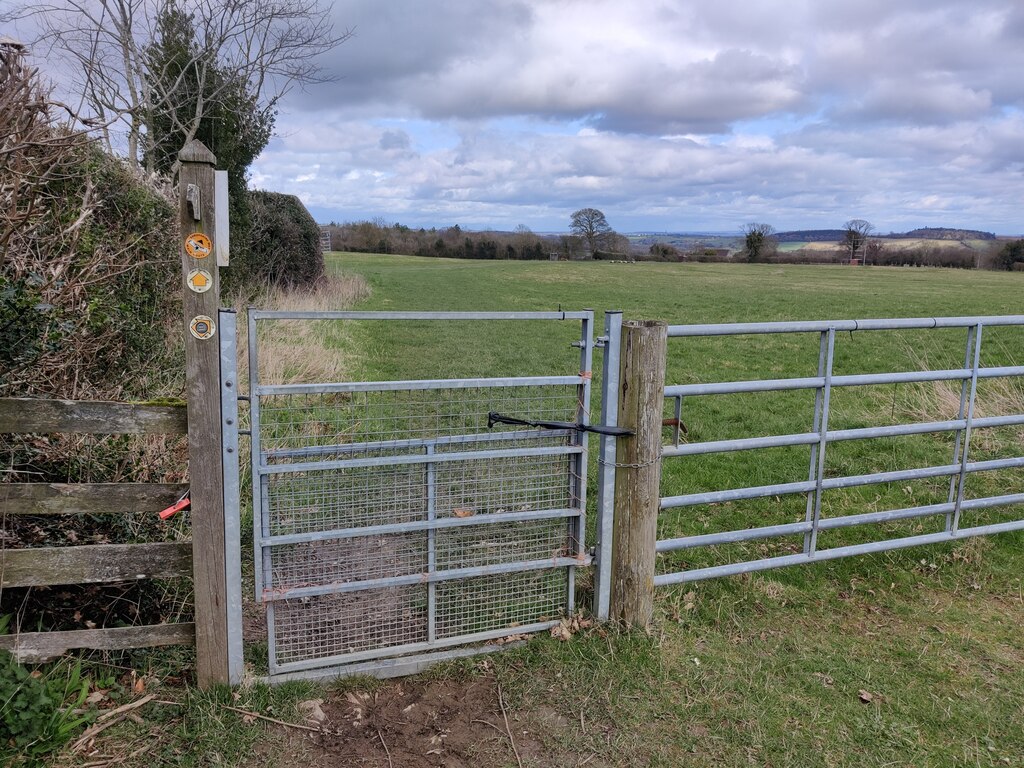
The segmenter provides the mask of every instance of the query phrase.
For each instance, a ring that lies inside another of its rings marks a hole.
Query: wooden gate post
[[[648,627],[653,615],[656,534],[660,495],[663,403],[667,348],[667,324],[655,321],[626,321],[622,325],[618,425],[635,431],[633,436],[620,438],[616,452],[615,508],[613,530],[611,617],[629,626]]]
[[[188,419],[188,458],[191,506],[197,670],[198,684],[204,688],[229,681],[228,668],[224,509],[222,454],[219,330],[217,324],[219,302],[219,275],[215,251],[218,234],[216,230],[214,169],[216,158],[202,142],[193,139],[181,150],[179,182],[185,349],[187,383],[186,388]]]

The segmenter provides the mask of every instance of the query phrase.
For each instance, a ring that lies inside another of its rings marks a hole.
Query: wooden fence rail
[[[134,544],[109,544],[0,550],[0,589],[28,587],[120,582],[156,578],[188,578],[192,576],[192,546],[190,542],[158,542]],[[187,434],[186,407],[109,402],[0,398],[0,434],[86,433],[93,434]],[[177,500],[189,486],[177,483],[0,483],[0,522],[14,516],[155,513]],[[44,632],[21,632],[0,636],[0,647],[26,662],[48,661],[72,649],[116,650],[175,644],[195,644],[195,624],[189,623]]]
[[[94,401],[49,400],[30,398],[0,398],[0,431],[11,433],[61,433],[122,434],[185,434],[187,430],[187,410],[185,405],[157,405]]]

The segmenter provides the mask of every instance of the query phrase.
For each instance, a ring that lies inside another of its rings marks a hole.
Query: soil
[[[334,768],[345,766],[402,766],[406,768],[484,768],[488,766],[517,766],[517,754],[523,766],[577,765],[576,755],[561,755],[548,744],[568,724],[549,722],[544,717],[522,716],[505,705],[493,676],[488,675],[469,680],[403,681],[390,683],[371,691],[332,692],[328,700],[318,703],[323,716],[318,733],[289,729],[286,743],[274,756],[278,768]]]

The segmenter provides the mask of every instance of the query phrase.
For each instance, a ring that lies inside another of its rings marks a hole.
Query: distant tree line
[[[382,218],[342,224],[330,223],[331,250],[465,259],[546,260],[553,258],[567,260],[587,259],[630,258],[630,241],[610,228],[603,213],[589,207],[575,212],[570,220],[570,234],[542,236],[536,234],[527,226],[520,224],[511,232],[485,231],[477,232],[465,230],[458,225],[443,228],[415,229],[399,223],[389,223]]]
[[[737,255],[737,259],[752,262],[822,264],[855,263],[878,266],[921,266],[971,269],[1024,269],[1024,239],[1000,245],[993,234],[974,230],[957,230],[946,228],[922,228],[903,235],[873,236],[875,226],[863,219],[850,219],[838,230],[806,230],[779,234],[769,223],[748,223],[741,228],[743,247]],[[972,239],[988,241],[982,250],[962,243],[958,248],[947,245],[921,245],[911,248],[890,247],[887,243],[910,238],[943,241]],[[836,250],[801,249],[792,251],[779,251],[780,241],[793,241],[794,236],[801,236],[811,241],[835,241]]]
[[[415,229],[399,223],[388,223],[379,218],[372,220],[328,225],[332,251],[414,255],[431,257],[484,259],[547,260],[551,252],[557,251],[557,242],[537,235],[521,224],[514,232],[474,232],[462,229],[459,225],[441,228]]]
[[[329,225],[332,250],[468,259],[543,260],[549,259],[678,262],[734,262],[808,264],[844,264],[853,261],[874,266],[918,266],[969,269],[1024,269],[1024,240],[1005,242],[986,237],[973,238],[988,241],[982,246],[955,245],[946,237],[932,237],[937,243],[909,248],[895,247],[896,237],[873,235],[874,226],[864,219],[850,219],[841,229],[831,230],[834,249],[780,250],[781,237],[772,225],[762,222],[749,222],[740,229],[739,250],[695,243],[684,248],[665,242],[652,242],[644,253],[611,228],[600,210],[590,208],[577,210],[571,217],[569,235],[538,235],[522,224],[512,232],[468,231],[457,225],[442,228],[418,229],[380,219]],[[944,234],[954,230],[916,230],[921,233]],[[820,234],[823,230],[806,230],[804,235]],[[975,233],[971,230],[955,230],[961,233]]]

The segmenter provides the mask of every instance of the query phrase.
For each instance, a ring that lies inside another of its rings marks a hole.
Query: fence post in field
[[[626,321],[622,326],[618,416],[618,425],[634,431],[635,435],[620,438],[616,449],[615,510],[613,533],[611,614],[614,619],[630,626],[647,627],[653,614],[656,534],[660,497],[663,404],[667,346],[667,324],[655,321]]]
[[[196,636],[197,678],[201,687],[228,682],[228,635],[226,601],[225,544],[222,451],[219,329],[217,325],[219,302],[219,274],[215,252],[217,243],[214,168],[217,159],[200,141],[192,140],[180,152],[179,198],[185,344],[189,466]]]

